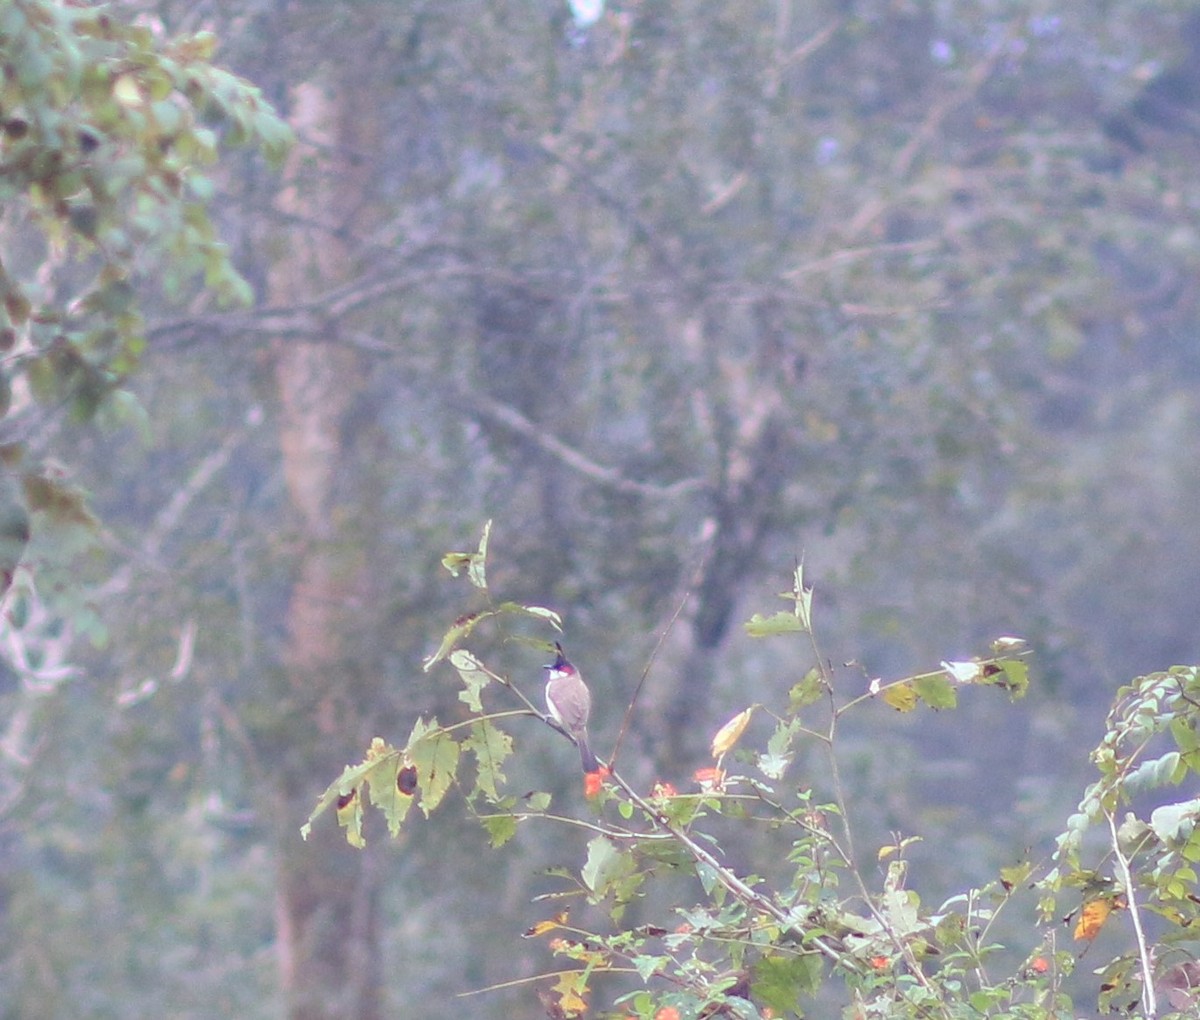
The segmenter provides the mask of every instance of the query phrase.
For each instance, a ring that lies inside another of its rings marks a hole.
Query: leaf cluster
[[[45,518],[71,526],[90,519],[81,495],[36,465],[26,467],[26,441],[49,416],[65,409],[72,420],[147,426],[143,410],[123,384],[146,348],[138,283],[151,278],[168,297],[179,297],[189,281],[200,280],[221,304],[248,303],[253,295],[214,230],[207,208],[215,189],[207,175],[222,144],[256,144],[270,159],[281,159],[290,141],[289,129],[254,87],[212,63],[218,39],[205,31],[169,38],[155,21],[128,22],[107,5],[64,4],[42,0],[15,0],[0,6],[0,198],[5,220],[0,270],[0,471],[13,470],[22,490],[6,481],[0,507],[4,545],[0,553],[4,588],[28,538],[28,512],[46,511]]]
[[[1116,910],[1128,919],[1134,943],[1098,970],[1102,979],[1101,1007],[1158,1015],[1162,1003],[1190,1017],[1200,1003],[1200,971],[1195,962],[1200,943],[1195,933],[1200,921],[1197,863],[1200,859],[1200,798],[1161,798],[1200,772],[1200,667],[1180,666],[1140,677],[1120,690],[1108,716],[1104,738],[1090,756],[1099,776],[1090,786],[1057,841],[1053,867],[1041,882],[1043,917],[1052,917],[1064,895],[1081,898],[1076,936],[1092,940]]]
[[[819,664],[795,681],[784,705],[749,705],[718,730],[712,741],[713,764],[694,773],[691,793],[661,781],[649,792],[639,791],[610,764],[584,785],[594,814],[590,820],[554,814],[549,793],[507,794],[503,766],[520,746],[508,727],[513,720],[541,714],[510,679],[461,646],[485,619],[497,627],[518,619],[560,627],[556,615],[540,607],[490,602],[486,577],[487,529],[477,552],[448,554],[443,564],[489,597],[488,608],[454,622],[425,668],[447,660],[455,670],[468,717],[451,725],[420,719],[401,747],[376,737],[362,762],[351,766],[324,792],[302,832],[307,836],[316,817],[332,808],[352,845],[363,846],[363,808],[367,801],[381,810],[393,836],[399,833],[415,800],[426,817],[456,788],[499,849],[523,823],[546,822],[581,827],[591,835],[579,870],[555,869],[564,887],[552,896],[608,917],[604,929],[584,924],[559,907],[526,935],[546,938],[563,969],[542,975],[540,995],[562,1016],[582,1015],[594,993],[603,992],[622,1016],[741,1017],[799,1016],[840,999],[847,1017],[1044,1017],[1066,1006],[1061,984],[1074,959],[1040,936],[1017,971],[999,977],[990,973],[1001,948],[991,930],[998,915],[1030,877],[1032,866],[1018,866],[990,883],[931,906],[908,883],[907,849],[917,840],[901,836],[861,857],[838,772],[838,728],[844,716],[875,703],[907,712],[921,702],[934,709],[955,707],[960,689],[997,686],[1016,699],[1027,689],[1024,643],[1004,637],[978,660],[943,663],[938,671],[889,681],[869,680],[851,697],[837,691],[813,636],[813,593],[797,566],[785,615],[757,616],[746,627],[762,638],[806,638]],[[756,828],[782,846],[781,863],[747,875],[726,861],[717,834],[726,822]],[[821,748],[828,764],[822,792],[793,774],[799,750],[812,746]],[[773,727],[761,751],[741,748],[756,716],[770,718]],[[633,917],[665,895],[671,914],[649,920]],[[549,646],[535,637],[506,634],[512,640]],[[492,697],[509,707],[489,707]]]

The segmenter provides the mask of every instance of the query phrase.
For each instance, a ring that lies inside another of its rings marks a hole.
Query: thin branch
[[[163,544],[174,529],[178,527],[190,505],[227,465],[237,447],[262,420],[261,410],[254,408],[243,426],[227,435],[219,447],[203,458],[186,481],[160,510],[150,527],[146,530],[140,546],[134,553],[141,561],[156,565]],[[132,560],[126,560],[94,593],[99,599],[126,590],[133,570]]]
[[[609,762],[610,769],[614,767],[620,747],[630,724],[633,712],[650,670],[662,647],[691,596],[690,588],[684,594],[672,616],[663,630],[648,659],[624,714]]]
[[[1156,1016],[1157,1008],[1151,956],[1142,927],[1140,913],[1135,896],[1133,879],[1127,858],[1121,850],[1114,814],[1108,810],[1104,811],[1112,839],[1112,848],[1121,873],[1127,902],[1135,934],[1142,977],[1142,998],[1144,1011],[1149,1018]]]
[[[499,402],[477,391],[468,392],[460,390],[452,396],[459,408],[482,422],[505,428],[582,476],[602,487],[619,494],[658,499],[674,499],[705,487],[705,480],[698,478],[691,478],[664,485],[639,481],[629,478],[616,469],[598,463],[556,437],[509,405]]]
[[[893,159],[890,174],[891,179],[898,182],[907,178],[919,154],[933,139],[949,114],[972,98],[991,74],[1010,43],[1012,34],[1011,29],[967,72],[963,87],[947,95],[931,106],[924,119]],[[846,231],[848,237],[858,237],[887,208],[888,200],[881,196],[871,196],[851,219]]]
[[[772,918],[784,929],[789,931],[798,930],[794,919],[788,912],[749,886],[678,826],[669,821],[665,815],[653,807],[615,772],[609,776],[656,827],[667,832],[690,853],[695,860],[711,868],[718,881],[741,902]],[[809,936],[806,941],[814,946],[832,962],[849,967],[849,959],[822,936]]]

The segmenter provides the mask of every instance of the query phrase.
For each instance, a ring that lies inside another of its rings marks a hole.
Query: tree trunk
[[[347,735],[357,733],[353,679],[344,638],[365,577],[362,554],[340,538],[331,512],[343,446],[342,422],[355,394],[360,371],[354,354],[343,345],[278,338],[273,347],[280,408],[280,446],[284,473],[299,538],[295,578],[288,605],[283,663],[298,716],[307,725],[290,735],[285,763],[277,770],[279,818],[277,926],[281,981],[291,1020],[374,1019],[381,1015],[377,877],[371,870],[372,855],[350,849],[334,830],[322,830],[308,843],[299,842],[298,823],[312,806],[314,793],[338,767],[336,759]],[[289,227],[285,255],[269,275],[270,304],[284,308],[350,276],[350,258],[339,238],[361,203],[360,171],[347,156],[361,140],[343,137],[362,122],[340,105],[351,88],[334,89],[310,83],[294,90],[292,123],[301,141],[293,153],[278,206],[296,222],[317,225]]]

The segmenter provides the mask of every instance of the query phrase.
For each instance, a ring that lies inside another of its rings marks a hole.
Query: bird
[[[580,752],[582,765],[584,773],[596,773],[601,767],[589,745],[587,727],[591,705],[591,695],[579,672],[565,657],[561,644],[555,642],[556,656],[554,662],[545,666],[546,677],[545,698],[550,716],[576,744]]]

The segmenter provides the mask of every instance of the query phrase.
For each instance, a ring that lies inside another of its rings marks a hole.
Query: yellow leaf
[[[1096,899],[1086,904],[1082,909],[1079,920],[1074,930],[1074,940],[1093,941],[1098,934],[1112,910],[1112,902],[1107,899]]]
[[[588,990],[587,971],[571,971],[560,974],[554,984],[552,993],[557,999],[557,1004],[564,1017],[571,1018],[582,1016],[588,1007],[584,997]]]
[[[113,95],[120,104],[126,107],[137,107],[143,105],[144,101],[138,82],[132,74],[122,74],[115,79],[113,86]]]
[[[358,789],[355,788],[337,798],[336,813],[338,823],[345,829],[347,841],[357,849],[363,849],[366,844],[361,832],[362,820],[362,804]]]
[[[568,911],[564,910],[551,918],[540,921],[523,933],[526,938],[538,937],[548,932],[562,928],[566,923],[568,919]]]
[[[918,701],[918,696],[910,683],[906,682],[891,685],[881,690],[881,696],[886,703],[900,712],[908,712],[914,709]]]
[[[713,758],[719,758],[728,752],[738,741],[749,723],[753,713],[754,705],[744,710],[724,724],[713,738],[711,750]]]

